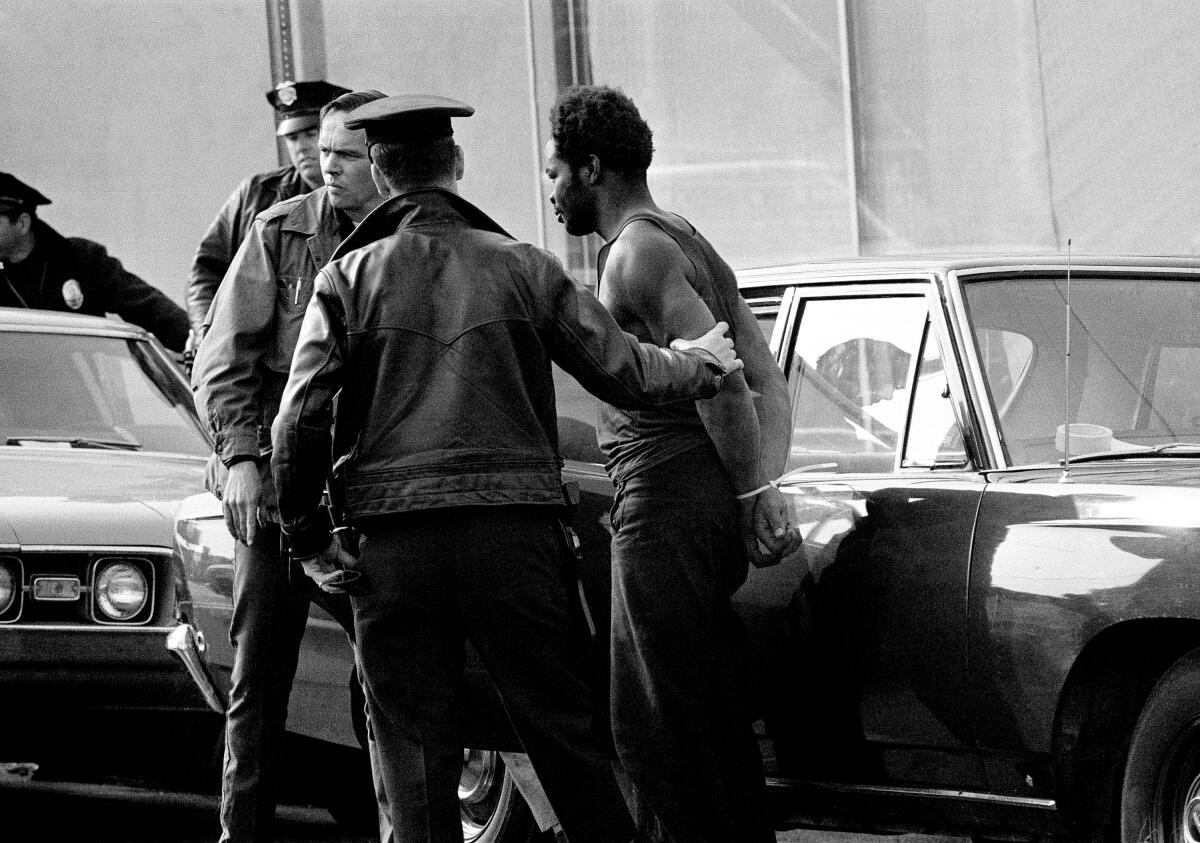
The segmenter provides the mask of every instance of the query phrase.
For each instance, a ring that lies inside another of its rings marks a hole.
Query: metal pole
[[[525,0],[529,99],[529,112],[533,150],[533,190],[540,247],[546,248],[548,240],[547,221],[542,190],[542,166],[541,159],[542,151],[541,128],[542,122],[539,118],[538,87],[534,33],[533,0]]]
[[[852,33],[849,4],[852,0],[839,0],[838,13],[841,71],[843,116],[848,191],[850,207],[850,234],[854,255],[862,255],[858,186],[858,124],[854,91],[855,84]]]

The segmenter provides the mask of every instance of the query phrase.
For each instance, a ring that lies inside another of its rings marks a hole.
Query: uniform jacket
[[[553,254],[513,239],[477,208],[452,193],[426,188],[392,198],[373,211],[339,249],[335,260],[318,275],[313,299],[305,315],[289,381],[273,429],[273,464],[282,518],[294,550],[301,555],[322,550],[328,543],[327,529],[314,513],[332,461],[334,491],[349,520],[432,508],[513,503],[559,505],[562,498],[551,360],[603,400],[628,407],[715,395],[722,378],[696,355],[665,351],[622,332],[594,295],[569,277]],[[332,446],[333,397],[339,390]]]
[[[70,311],[101,316],[111,312],[153,333],[164,346],[177,352],[183,350],[188,334],[188,319],[182,308],[160,291],[129,271],[100,244],[83,238],[66,238],[40,219],[35,219],[33,232],[37,247],[30,259],[45,262],[35,289],[20,290],[5,271],[0,268],[0,305]]]
[[[192,328],[199,332],[218,288],[257,215],[278,202],[309,192],[310,189],[294,167],[289,166],[252,176],[243,181],[225,202],[206,232],[196,252],[186,295],[188,317]]]
[[[192,375],[197,410],[213,431],[216,453],[227,466],[234,458],[269,454],[270,429],[288,373],[301,323],[318,270],[327,263],[341,239],[339,231],[340,218],[329,201],[326,187],[281,203],[259,214],[238,252],[207,316]]]

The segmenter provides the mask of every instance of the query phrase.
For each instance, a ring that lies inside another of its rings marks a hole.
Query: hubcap
[[[470,841],[476,838],[489,824],[495,816],[499,792],[497,776],[499,763],[498,753],[484,750],[465,749],[463,755],[463,763],[458,790],[464,839]]]
[[[1182,840],[1186,843],[1200,843],[1200,776],[1197,776],[1190,784],[1187,792],[1187,796],[1183,804],[1182,831]]]

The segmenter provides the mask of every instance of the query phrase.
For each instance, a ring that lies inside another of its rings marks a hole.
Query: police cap
[[[0,172],[0,212],[7,212],[15,210],[30,210],[36,206],[50,204],[51,200],[38,191],[24,183],[9,173]]]
[[[344,124],[347,129],[365,129],[367,143],[395,143],[421,139],[433,139],[453,136],[451,118],[471,116],[474,112],[473,107],[457,100],[442,96],[421,94],[391,96],[365,104],[350,112]]]
[[[275,109],[280,119],[276,134],[282,136],[318,125],[320,108],[340,95],[351,92],[347,89],[321,80],[300,82],[284,81],[266,93],[266,98]]]

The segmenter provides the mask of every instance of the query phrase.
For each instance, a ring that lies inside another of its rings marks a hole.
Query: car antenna
[[[1071,417],[1070,408],[1070,364],[1071,322],[1072,318],[1071,303],[1071,279],[1072,257],[1071,253],[1072,241],[1069,237],[1067,243],[1066,292],[1066,325],[1065,370],[1065,401],[1064,405],[1065,419],[1063,440],[1064,444],[1063,470],[1058,482],[1063,483],[1074,482],[1070,476]]]

